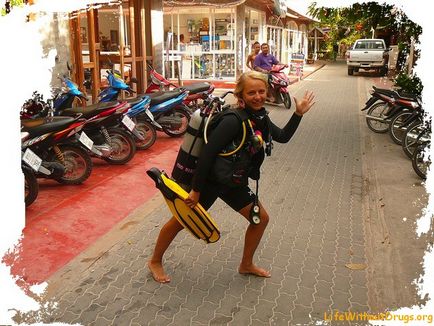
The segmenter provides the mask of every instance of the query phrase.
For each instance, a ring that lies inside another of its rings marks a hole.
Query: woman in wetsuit
[[[234,114],[228,114],[223,116],[221,120],[215,127],[201,153],[194,175],[189,196],[185,201],[189,207],[194,207],[199,201],[205,209],[211,207],[217,198],[221,198],[224,202],[251,222],[251,209],[255,201],[256,197],[249,187],[247,182],[234,186],[218,182],[213,168],[217,161],[218,155],[234,142],[241,138],[242,128],[239,117]],[[237,83],[234,93],[238,100],[239,110],[243,110],[243,115],[248,117],[255,129],[255,134],[260,133],[264,143],[253,151],[247,141],[244,149],[248,155],[248,176],[253,179],[259,179],[259,169],[265,156],[271,149],[271,141],[285,143],[289,141],[295,132],[303,116],[314,104],[314,96],[312,92],[306,92],[301,101],[295,98],[296,110],[286,125],[281,129],[271,122],[264,107],[267,91],[267,76],[254,70],[241,75]],[[238,270],[242,274],[251,274],[262,277],[270,277],[270,272],[253,264],[253,258],[269,220],[267,212],[259,201],[259,209],[260,220],[259,224],[250,223],[246,230],[243,254]],[[170,278],[165,272],[162,265],[162,258],[169,245],[183,227],[173,216],[161,229],[153,254],[148,265],[153,277],[157,282],[164,283],[170,282]]]

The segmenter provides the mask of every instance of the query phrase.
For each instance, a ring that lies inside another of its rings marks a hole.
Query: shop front
[[[73,65],[73,77],[77,84],[83,88],[93,103],[97,101],[97,97],[101,89],[107,86],[106,71],[112,67],[120,72],[125,78],[136,77],[138,81],[133,87],[142,93],[146,86],[146,61],[148,57],[146,38],[150,37],[150,33],[146,33],[146,15],[149,10],[145,2],[138,0],[125,0],[113,5],[94,5],[82,11],[71,13],[70,26],[71,58]]]
[[[206,1],[199,1],[203,6],[186,6],[184,1],[174,0],[164,0],[163,5],[163,19],[164,39],[162,60],[165,64],[161,65],[164,75],[173,80],[211,80],[234,81],[243,72],[247,70],[246,59],[254,42],[268,43],[272,54],[276,56],[282,63],[290,63],[292,53],[307,53],[307,26],[299,19],[302,15],[287,17],[286,6],[277,16],[273,8],[275,1],[265,0],[230,1],[227,6],[218,6]]]
[[[164,7],[164,39],[163,60],[169,64],[164,67],[170,71],[164,72],[171,78],[177,78],[178,71],[182,80],[197,79],[234,79],[236,74],[236,6],[226,8],[216,8],[204,7],[186,8]]]

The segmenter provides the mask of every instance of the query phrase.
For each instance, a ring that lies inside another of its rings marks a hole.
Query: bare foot
[[[153,261],[148,261],[148,267],[155,281],[159,283],[168,283],[170,282],[170,278],[169,276],[165,274],[162,264],[158,262],[159,263],[151,262]]]
[[[245,267],[240,265],[239,269],[238,270],[240,274],[249,275],[253,275],[261,277],[265,277],[267,278],[271,277],[271,273],[270,272],[256,266],[252,264],[251,266]]]

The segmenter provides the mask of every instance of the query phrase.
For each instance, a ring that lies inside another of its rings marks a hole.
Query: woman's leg
[[[151,272],[153,277],[157,282],[162,283],[166,283],[170,282],[170,277],[166,274],[162,265],[162,259],[165,252],[171,243],[178,233],[180,231],[184,228],[182,226],[173,216],[163,227],[160,231],[154,250],[153,254],[151,258],[148,262],[148,267]]]
[[[260,242],[264,232],[269,220],[268,214],[260,202],[260,223],[256,225],[250,224],[246,230],[244,247],[242,260],[239,267],[239,273],[244,274],[251,274],[262,277],[269,277],[271,276],[270,272],[263,269],[253,264],[253,257],[256,250]],[[250,212],[253,204],[250,204],[239,210],[239,213],[245,217],[250,223]]]

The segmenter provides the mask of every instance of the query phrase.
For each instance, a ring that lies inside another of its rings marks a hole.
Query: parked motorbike
[[[138,149],[146,149],[151,147],[155,143],[157,135],[156,134],[156,128],[163,128],[157,123],[156,123],[153,115],[149,110],[151,99],[146,96],[125,100],[130,104],[130,108],[126,114],[135,124],[135,128],[141,137],[135,137],[136,147]],[[101,102],[116,101],[123,90],[131,94],[134,92],[128,84],[124,80],[120,78],[120,75],[113,70],[107,70],[107,78],[110,85],[102,91],[99,96],[99,101]],[[147,116],[144,120],[143,116]]]
[[[50,117],[35,119],[25,119],[21,120],[21,131],[29,133],[22,141],[23,161],[34,170],[35,176],[39,178],[50,178],[64,184],[79,184],[83,182],[90,176],[92,169],[92,162],[86,150],[80,144],[75,141],[75,135],[82,130],[86,120],[76,117]]]
[[[417,120],[419,115],[422,114],[422,103],[420,98],[416,97],[413,99],[406,99],[400,98],[396,99],[396,105],[402,106],[403,110],[396,115],[389,123],[389,134],[394,142],[399,145],[402,145],[402,141],[409,126]]]
[[[39,190],[39,186],[35,175],[31,167],[22,159],[21,167],[24,177],[24,192],[25,206],[27,207],[31,205],[36,199],[38,195]],[[21,133],[21,137],[22,141],[28,138],[29,133],[25,132]],[[22,157],[24,157],[24,153],[22,153]]]
[[[426,179],[428,170],[430,169],[431,159],[430,155],[428,153],[430,146],[430,139],[427,140],[418,145],[413,154],[412,161],[412,165],[414,170],[422,179]]]
[[[149,111],[146,110],[136,115],[136,120],[139,125],[145,125],[147,122],[152,124],[157,130],[162,131],[172,137],[177,137],[181,136],[186,132],[190,118],[190,112],[183,102],[188,95],[188,92],[182,89],[177,89],[177,90],[166,92],[161,91],[148,94],[139,95],[139,98],[150,98],[150,104]],[[107,71],[109,80],[114,87],[110,87],[103,91],[102,98],[106,100],[113,100],[117,98],[122,90],[128,90],[132,91],[130,87],[121,79],[119,74],[112,70],[113,71]]]
[[[376,133],[386,133],[389,129],[389,123],[396,115],[404,110],[410,110],[409,106],[403,105],[405,102],[396,101],[402,99],[406,100],[407,98],[401,96],[397,91],[385,89],[379,89],[374,86],[371,92],[371,97],[365,104],[365,106],[362,111],[368,110],[366,117],[366,121],[369,128]]]
[[[204,105],[203,101],[209,97],[213,92],[215,88],[214,85],[206,82],[200,82],[180,87],[174,84],[165,78],[154,69],[153,66],[148,63],[147,65],[149,70],[151,81],[144,93],[152,93],[162,91],[166,91],[173,90],[181,88],[188,91],[188,95],[183,102],[189,109],[191,114],[198,108],[202,108]]]
[[[187,91],[180,89],[176,90],[163,92],[163,91],[145,95],[151,98],[150,107],[150,111],[153,115],[156,121],[161,127],[156,129],[164,132],[171,137],[179,137],[185,134],[187,130],[190,117],[190,111],[183,102],[188,95]],[[146,116],[144,116],[145,120]]]
[[[283,103],[286,109],[290,109],[291,105],[291,99],[289,93],[288,87],[290,83],[287,75],[282,70],[288,66],[286,65],[279,64],[273,66],[268,76],[269,89],[270,95],[274,98],[274,102],[278,104]]]
[[[26,100],[22,106],[20,112],[20,119],[28,119],[46,117],[48,114],[50,107],[50,101],[46,101],[43,99],[43,95],[35,91],[30,99]]]
[[[415,148],[424,142],[428,141],[431,136],[431,120],[425,121],[425,122],[421,120],[420,123],[416,123],[410,126],[407,130],[403,138],[402,145],[404,153],[411,159],[413,156]]]
[[[84,130],[88,138],[84,140],[88,145],[89,153],[93,156],[100,158],[112,164],[126,164],[134,157],[136,150],[135,142],[130,131],[135,131],[135,125],[133,121],[124,115],[129,110],[130,106],[127,102],[111,102],[99,103],[83,107],[76,107],[72,108],[72,104],[75,98],[85,99],[85,95],[78,89],[77,85],[65,76],[61,79],[66,86],[54,99],[54,115],[73,115],[81,114],[86,120]],[[134,135],[143,138],[136,129]]]

